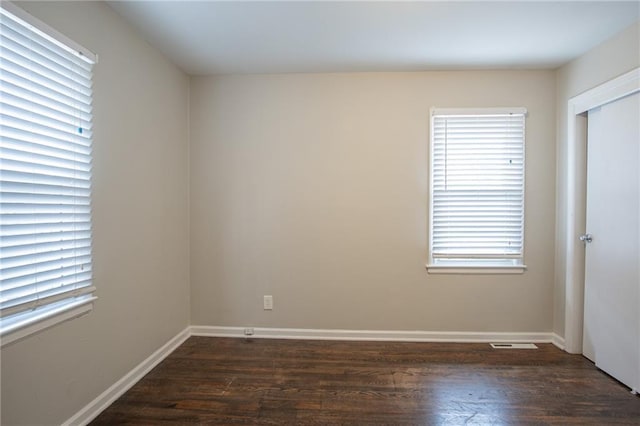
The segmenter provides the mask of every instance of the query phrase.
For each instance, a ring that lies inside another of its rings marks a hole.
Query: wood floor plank
[[[458,425],[462,424],[537,425],[640,425],[640,398],[631,394],[627,388],[600,371],[584,357],[566,353],[549,344],[540,345],[538,350],[516,350],[494,349],[486,344],[418,343],[321,341],[191,337],[182,345],[93,421],[92,425],[210,424],[313,425],[349,424],[378,425]]]

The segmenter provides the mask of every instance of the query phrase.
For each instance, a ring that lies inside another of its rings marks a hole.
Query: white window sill
[[[428,273],[433,274],[495,274],[493,275],[502,274],[523,274],[527,268],[526,265],[468,265],[470,266],[456,265],[428,264],[426,266]]]
[[[93,296],[71,304],[68,304],[58,309],[45,310],[42,314],[33,317],[26,321],[8,326],[3,328],[0,340],[0,348],[66,321],[82,316],[90,312],[93,308],[93,301],[98,298]]]

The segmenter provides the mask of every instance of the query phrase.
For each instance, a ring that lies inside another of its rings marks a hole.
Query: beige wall
[[[554,304],[554,332],[564,337],[565,315],[565,284],[566,260],[563,252],[566,242],[565,238],[566,228],[566,182],[562,172],[566,163],[567,114],[568,100],[577,95],[640,66],[640,23],[636,23],[619,34],[557,70],[557,82],[556,107],[558,112],[557,119],[557,211],[555,277]]]
[[[66,3],[27,3],[20,6],[99,55],[100,62],[95,68],[94,114],[95,118],[93,200],[94,278],[99,298],[92,313],[87,316],[65,323],[2,349],[2,424],[59,424],[70,417],[188,325],[189,321],[188,258],[188,146],[187,142],[188,78],[143,41],[106,4],[91,2]]]
[[[452,72],[270,75],[198,77],[191,80],[191,318],[194,325],[390,330],[548,332],[552,330],[555,205],[555,73],[551,71]],[[528,107],[526,153],[526,263],[529,268],[523,275],[429,275],[424,268],[427,258],[427,161],[429,108],[434,107],[480,107],[521,106]],[[262,311],[262,295],[274,295],[274,311]]]

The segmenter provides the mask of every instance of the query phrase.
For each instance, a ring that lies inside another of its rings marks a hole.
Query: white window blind
[[[91,207],[92,71],[94,59],[71,48],[32,23],[37,21],[9,3],[0,8],[0,316],[0,328],[4,344],[15,332],[30,334],[24,330],[53,325],[55,317],[66,319],[89,311],[93,299],[91,241]]]
[[[431,125],[431,227],[430,232],[431,262],[435,265],[448,263],[453,266],[510,265],[522,265],[524,232],[524,175],[525,109],[491,110],[433,110]]]

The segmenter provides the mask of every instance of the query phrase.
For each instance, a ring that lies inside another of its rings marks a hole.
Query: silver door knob
[[[579,237],[580,241],[584,242],[585,243],[591,243],[593,240],[593,238],[591,234],[584,234]]]

